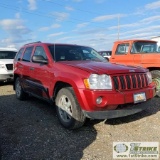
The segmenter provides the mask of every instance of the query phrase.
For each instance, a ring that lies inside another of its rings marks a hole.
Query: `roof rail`
[[[41,43],[41,41],[35,41],[37,42],[33,42],[25,44],[26,45],[37,43]]]

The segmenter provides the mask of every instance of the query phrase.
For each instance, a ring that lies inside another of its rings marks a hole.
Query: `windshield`
[[[134,53],[143,53],[141,52],[146,53],[157,53],[158,52],[158,48],[157,43],[153,42],[135,42],[132,47],[132,48],[131,52]]]
[[[106,59],[102,57],[99,53],[92,48],[88,47],[72,45],[53,45],[49,46],[50,51],[54,60],[57,61],[80,61],[84,60],[99,61],[105,61],[106,63]],[[55,50],[55,54],[54,52]]]
[[[14,58],[16,54],[16,52],[14,51],[0,51],[0,59],[14,59]]]

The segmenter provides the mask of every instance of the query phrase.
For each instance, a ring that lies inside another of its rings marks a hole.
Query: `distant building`
[[[158,37],[152,37],[151,40],[157,41],[158,49],[159,53],[160,51],[160,36],[156,36]]]

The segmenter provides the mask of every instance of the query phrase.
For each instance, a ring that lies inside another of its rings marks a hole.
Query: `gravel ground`
[[[79,129],[72,131],[65,129],[60,125],[56,115],[54,107],[53,107],[47,103],[32,97],[31,97],[26,101],[21,101],[17,100],[11,84],[1,84],[0,87],[0,147],[0,159],[5,160],[67,160],[112,160],[112,150],[113,142],[121,141],[132,142],[130,141],[155,142],[160,142],[160,98],[154,98],[154,102],[150,109],[146,110],[142,112],[131,116],[109,120],[101,121],[94,120],[86,122],[85,126]]]

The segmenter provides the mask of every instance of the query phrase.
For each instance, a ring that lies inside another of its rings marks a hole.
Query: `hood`
[[[0,59],[0,64],[13,64],[13,59]]]
[[[118,64],[106,62],[87,61],[62,61],[64,62],[59,62],[64,64],[66,65],[81,69],[91,73],[102,74],[114,74],[127,73],[142,72],[146,72],[146,69],[144,69],[140,67],[127,66],[127,65]]]

